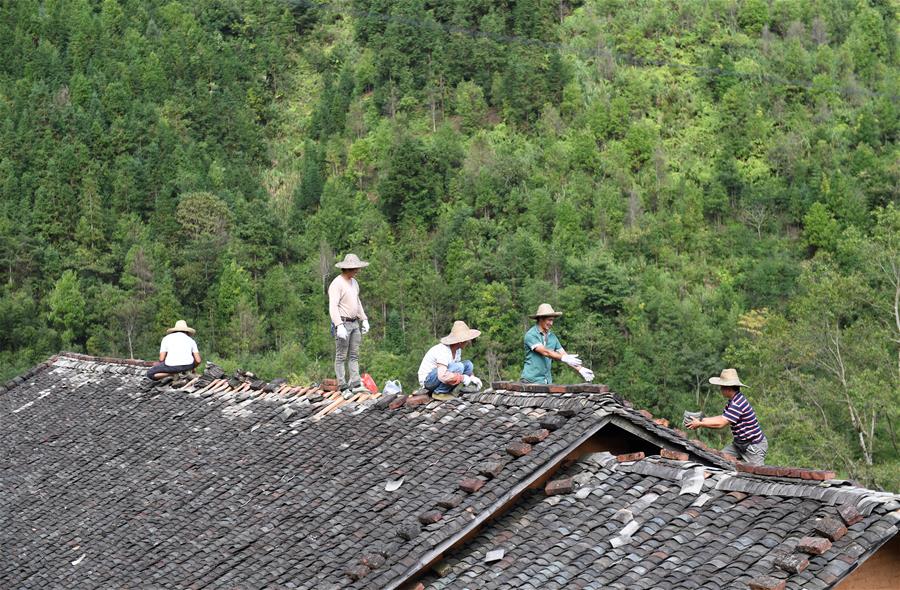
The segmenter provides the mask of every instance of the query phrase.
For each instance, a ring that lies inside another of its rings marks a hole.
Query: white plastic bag
[[[387,380],[383,388],[383,394],[385,395],[402,393],[402,386],[399,381],[395,380]]]

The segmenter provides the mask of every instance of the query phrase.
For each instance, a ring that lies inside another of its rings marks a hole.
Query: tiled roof
[[[474,540],[450,555],[440,569],[442,578],[433,574],[422,581],[431,590],[471,587],[504,589],[615,588],[641,589],[710,588],[748,588],[751,581],[761,583],[785,580],[787,588],[823,589],[832,587],[897,532],[900,509],[898,496],[855,487],[845,482],[818,482],[762,477],[685,462],[651,458],[621,464],[610,453],[596,453],[556,474],[545,490],[529,491],[511,511],[482,530]]]
[[[601,541],[585,548],[586,531],[568,537],[563,531],[580,531],[588,523],[612,526],[591,507],[602,499],[602,510],[641,499],[647,514],[658,510],[661,523],[647,525],[633,508],[632,540],[651,530],[663,531],[668,512],[708,495],[709,505],[695,507],[704,513],[747,493],[783,498],[796,515],[853,500],[868,518],[847,536],[868,552],[884,532],[885,497],[835,480],[816,486],[797,480],[738,475],[721,455],[689,440],[601,386],[583,386],[566,391],[495,389],[450,401],[363,394],[348,401],[318,386],[293,386],[281,380],[266,382],[247,372],[228,376],[216,367],[177,388],[153,386],[143,375],[147,363],[66,354],[55,358],[0,388],[0,420],[4,435],[0,467],[0,588],[58,587],[73,588],[148,587],[171,588],[392,588],[417,578],[438,560],[449,555],[457,573],[431,583],[456,588],[469,587],[467,573],[480,567],[477,555],[482,539],[514,539],[518,528],[544,522],[529,538],[508,545],[501,571],[524,575],[525,558],[539,539],[554,538],[563,550],[535,554],[563,575],[583,562],[618,555]],[[611,424],[618,435],[635,434],[647,448],[660,448],[693,464],[645,460],[630,464],[579,462],[572,467],[592,490],[609,482],[608,492],[569,491],[571,484],[558,484],[549,500],[527,491],[572,457],[572,451]],[[713,528],[699,532],[696,522],[684,522],[679,538],[712,542]],[[496,521],[474,544],[459,550],[460,544],[512,504],[515,511]],[[781,536],[791,534],[780,520],[763,511],[755,516]],[[853,549],[836,543],[830,555],[851,556]],[[713,476],[705,480],[691,467],[704,464]],[[765,482],[771,489],[739,489],[748,482]],[[752,519],[741,512],[741,525],[753,532]],[[583,503],[580,515],[567,511],[574,501]],[[780,502],[762,504],[779,516]],[[681,573],[681,563],[662,570]]]
[[[318,393],[309,396],[281,388],[267,393],[239,380],[207,375],[181,390],[148,386],[141,366],[61,356],[14,383],[0,398],[5,448],[0,463],[4,489],[0,496],[0,542],[4,548],[0,587],[132,587],[149,584],[161,587],[262,587],[270,584],[287,588],[388,587],[417,570],[434,551],[463,535],[593,432],[601,412],[583,410],[571,415],[539,408],[504,408],[463,400],[441,403],[428,400],[381,398],[348,403],[329,415],[320,415],[331,403]],[[403,483],[393,492],[385,488],[401,479]],[[537,432],[530,446],[521,437]]]

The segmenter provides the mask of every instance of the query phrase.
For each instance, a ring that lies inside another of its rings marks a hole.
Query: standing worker
[[[708,380],[711,384],[720,386],[720,392],[727,401],[723,415],[699,419],[693,418],[685,425],[690,429],[706,428],[717,429],[730,425],[734,441],[721,451],[737,458],[741,461],[753,465],[763,465],[768,448],[768,442],[760,427],[753,409],[741,391],[740,387],[747,387],[740,381],[736,369],[730,368],[722,371],[719,377],[713,377]]]
[[[195,332],[194,328],[190,328],[184,320],[178,320],[173,328],[166,330],[167,335],[161,341],[159,357],[160,362],[149,369],[146,374],[149,379],[158,380],[162,379],[168,375],[191,371],[202,362],[196,342],[192,337]]]
[[[562,361],[573,369],[586,381],[592,381],[594,377],[593,372],[584,366],[578,355],[566,353],[556,335],[551,330],[555,319],[561,316],[562,312],[555,312],[549,304],[542,303],[535,314],[528,316],[536,320],[535,325],[526,332],[524,337],[525,361],[520,380],[525,383],[548,384],[552,383],[551,365],[553,360]]]
[[[368,266],[369,262],[360,260],[357,255],[351,253],[346,255],[344,260],[334,265],[342,271],[331,283],[328,290],[329,302],[329,311],[336,348],[334,366],[339,388],[344,398],[349,399],[354,394],[368,391],[361,383],[359,364],[359,350],[361,342],[361,336],[369,331],[370,326],[359,296],[359,285],[355,278],[360,269]]]

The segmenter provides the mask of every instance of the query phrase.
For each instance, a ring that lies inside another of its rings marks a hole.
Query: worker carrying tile
[[[582,360],[575,354],[569,354],[565,351],[556,335],[551,329],[556,318],[560,317],[563,313],[554,311],[551,305],[543,303],[538,306],[537,312],[529,317],[535,320],[535,324],[525,333],[524,338],[525,361],[520,380],[526,383],[548,384],[553,382],[551,370],[551,365],[553,360],[561,361],[573,369],[586,381],[592,381],[594,377],[593,371],[583,366]]]
[[[720,390],[727,403],[723,414],[719,416],[698,418],[693,417],[685,422],[685,426],[692,430],[703,428],[717,429],[730,426],[734,441],[721,450],[751,465],[763,465],[768,448],[768,442],[760,427],[753,409],[741,391],[740,387],[748,387],[741,382],[735,369],[729,368],[722,371],[719,377],[713,377],[708,380],[711,384],[720,386]]]
[[[196,342],[192,337],[195,333],[194,329],[188,326],[185,320],[178,320],[172,328],[167,329],[166,335],[161,341],[159,357],[159,363],[150,368],[145,375],[149,378],[155,380],[163,379],[168,375],[191,371],[202,362]]]
[[[356,254],[348,253],[343,260],[334,265],[342,271],[331,283],[328,290],[331,330],[335,340],[335,353],[334,366],[339,388],[344,398],[348,399],[355,394],[369,391],[362,385],[359,367],[359,352],[362,336],[369,331],[370,326],[360,299],[360,287],[355,278],[359,270],[368,266],[370,262],[362,261]]]
[[[471,393],[479,391],[482,386],[481,380],[474,375],[474,367],[471,360],[462,360],[462,350],[481,334],[480,330],[470,329],[464,321],[455,321],[449,334],[428,350],[422,360],[418,370],[418,378],[420,385],[418,392],[431,394],[434,399],[443,400],[452,399],[460,393]]]

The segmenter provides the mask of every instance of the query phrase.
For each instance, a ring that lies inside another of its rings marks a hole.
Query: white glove
[[[370,330],[370,325],[368,319],[362,320],[361,334],[365,334],[369,332]]]
[[[564,354],[561,360],[566,364],[572,367],[578,367],[582,365],[583,361],[579,358],[577,354]]]
[[[342,322],[336,328],[335,334],[337,338],[345,340],[349,339],[348,338],[348,333],[346,328]]]
[[[594,373],[589,369],[585,367],[578,367],[578,371],[582,378],[587,382],[593,381],[594,377]]]
[[[477,389],[481,389],[482,387],[482,381],[477,377],[473,376],[471,377],[470,378],[470,384],[475,385]]]
[[[474,377],[472,376],[467,375],[463,374],[462,379],[463,385],[467,386],[471,384],[473,381]]]

